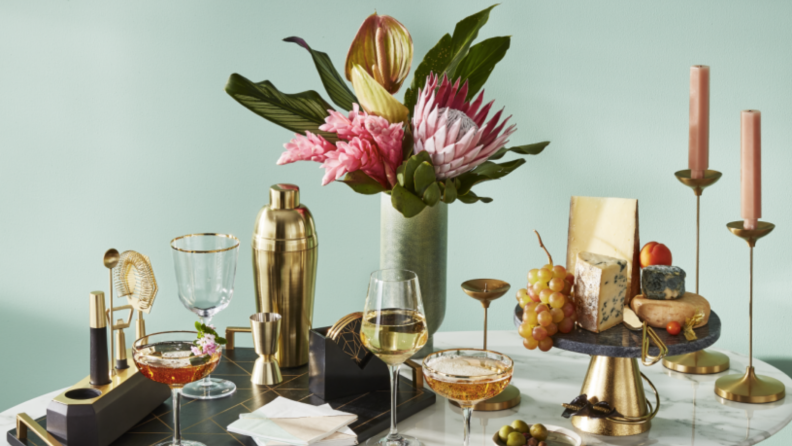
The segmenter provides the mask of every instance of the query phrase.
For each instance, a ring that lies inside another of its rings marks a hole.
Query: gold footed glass
[[[487,351],[488,313],[488,309],[492,301],[496,300],[509,291],[510,286],[507,282],[495,279],[475,279],[464,282],[461,286],[464,292],[469,296],[479,301],[484,309],[483,349]],[[473,410],[480,411],[496,411],[508,409],[519,405],[521,401],[521,394],[519,389],[515,386],[511,384],[498,395],[494,397],[476,404]],[[451,401],[451,404],[459,406],[456,402]]]
[[[139,339],[134,342],[132,347],[133,359],[140,373],[155,382],[166,384],[171,388],[174,423],[172,441],[165,441],[155,446],[206,446],[202,443],[182,439],[180,425],[180,403],[182,388],[186,385],[200,380],[207,376],[217,367],[222,354],[219,348],[212,354],[194,355],[191,350],[197,337],[197,332],[181,331],[174,331],[151,334]]]
[[[399,372],[401,365],[425,345],[428,339],[428,331],[418,278],[414,272],[405,270],[387,269],[374,272],[371,276],[361,326],[361,340],[366,348],[388,365],[391,382],[391,427],[388,435],[378,440],[373,438],[368,440],[367,445],[396,446],[420,446],[421,442],[416,438],[400,434],[397,429],[397,403]]]
[[[511,381],[513,374],[513,360],[507,356],[493,351],[477,349],[451,349],[433,353],[425,357],[423,361],[423,371],[427,384],[439,395],[457,403],[463,409],[463,446],[469,446],[470,440],[470,423],[473,410],[478,403],[493,398],[505,390]]]
[[[743,376],[734,374],[725,376],[718,379],[715,384],[715,393],[719,396],[728,400],[746,403],[767,403],[777,401],[785,397],[785,388],[784,384],[773,378],[756,374],[752,362],[753,290],[753,251],[757,240],[769,234],[775,227],[773,223],[758,221],[755,229],[744,229],[744,221],[735,221],[727,224],[727,228],[735,235],[745,240],[748,244],[750,252],[749,287],[749,364]]]
[[[719,352],[703,350],[698,352],[666,357],[663,361],[663,365],[668,369],[687,374],[711,374],[723,372],[729,369],[730,363],[728,356]],[[713,170],[705,170],[702,175],[695,178],[690,169],[675,172],[676,178],[683,184],[693,190],[696,197],[696,294],[699,294],[699,269],[700,247],[700,200],[704,189],[716,183],[721,177],[723,173]]]

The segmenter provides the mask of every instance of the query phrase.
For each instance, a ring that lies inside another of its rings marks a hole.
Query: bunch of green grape
[[[528,274],[528,284],[526,288],[519,289],[516,297],[523,310],[523,321],[518,330],[520,336],[524,338],[523,345],[530,350],[539,349],[546,352],[552,348],[553,344],[552,336],[558,332],[567,333],[572,331],[577,317],[574,303],[570,297],[574,281],[574,276],[566,271],[564,266],[548,264],[540,269],[531,269]]]

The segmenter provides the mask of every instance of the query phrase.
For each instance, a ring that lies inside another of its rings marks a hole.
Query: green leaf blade
[[[314,50],[310,47],[304,39],[295,36],[284,39],[287,42],[295,43],[309,51],[311,55],[322,82],[331,100],[339,107],[347,111],[353,109],[353,103],[359,102],[344,80],[335,68],[330,58],[326,53]]]
[[[407,218],[411,218],[419,214],[426,206],[424,202],[407,189],[397,184],[391,191],[391,199],[393,207],[403,214]]]
[[[478,32],[488,21],[490,11],[498,4],[496,4],[468,17],[457,23],[452,38],[452,58],[447,68],[447,72],[453,73],[459,63],[467,54],[472,42],[478,37]]]
[[[445,71],[451,61],[452,55],[451,51],[452,47],[452,38],[450,34],[445,34],[438,42],[426,55],[414,72],[413,78],[410,87],[405,91],[404,102],[405,106],[409,109],[411,117],[417,101],[418,95],[418,91],[424,87],[428,76],[432,72],[439,75]]]
[[[373,195],[385,191],[385,188],[380,183],[369,176],[362,171],[358,170],[353,172],[347,173],[344,178],[338,181],[345,183],[355,192],[366,195]]]
[[[467,100],[472,99],[483,87],[497,63],[501,61],[510,47],[510,37],[496,37],[485,40],[471,47],[468,53],[461,61],[457,67],[454,74],[453,78],[461,78],[461,83],[468,82],[468,89]]]
[[[503,157],[506,153],[510,151],[518,154],[525,155],[537,155],[543,151],[550,143],[550,141],[544,141],[542,142],[508,148],[501,148],[488,158],[488,160],[497,160]]]
[[[330,142],[339,141],[336,134],[319,130],[319,126],[324,124],[324,119],[332,108],[316,91],[307,91],[295,94],[287,94],[280,92],[269,80],[255,83],[238,74],[234,73],[230,76],[225,88],[226,92],[241,104],[258,115],[286,129],[303,134],[307,131],[322,136]]]

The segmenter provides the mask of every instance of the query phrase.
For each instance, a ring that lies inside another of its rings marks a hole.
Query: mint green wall
[[[268,186],[277,182],[296,182],[315,217],[321,242],[315,324],[326,325],[363,306],[368,274],[378,266],[379,198],[356,195],[342,185],[320,186],[321,170],[312,162],[279,167],[274,164],[290,133],[251,114],[222,91],[228,75],[236,71],[256,80],[268,79],[288,93],[312,88],[325,94],[306,51],[280,40],[297,34],[341,64],[359,23],[374,10],[400,19],[413,35],[417,60],[462,17],[486,7],[491,1],[222,2],[220,1],[91,1],[3,2],[0,6],[0,236],[0,328],[5,350],[0,371],[0,411],[46,391],[72,384],[87,373],[88,291],[107,288],[107,273],[100,261],[106,248],[135,249],[151,257],[161,290],[148,323],[150,330],[188,328],[195,318],[177,301],[169,239],[190,232],[231,232],[243,240],[233,304],[215,319],[218,326],[241,325],[254,310],[249,240],[257,211],[266,201]],[[764,167],[764,217],[778,225],[777,232],[758,245],[757,257],[755,354],[791,372],[792,368],[787,321],[792,310],[789,250],[792,209],[789,205],[792,129],[791,3],[785,2],[668,1],[520,2],[511,0],[495,9],[481,36],[513,35],[512,49],[490,78],[485,92],[520,125],[511,143],[553,140],[548,149],[505,180],[480,186],[477,193],[496,198],[493,203],[450,207],[448,309],[443,330],[480,329],[481,308],[457,289],[468,278],[492,276],[520,285],[528,269],[546,262],[531,231],[538,228],[557,260],[565,256],[569,196],[578,195],[635,197],[640,200],[642,241],[659,240],[671,247],[676,263],[694,274],[694,195],[672,176],[687,165],[688,66],[696,63],[712,65],[711,167],[725,173],[721,182],[704,194],[702,205],[702,289],[727,327],[717,346],[747,353],[747,247],[725,229],[725,223],[739,218],[739,111],[751,107],[763,111]],[[512,297],[495,302],[489,321],[495,329],[511,329]],[[790,430],[767,443],[780,445],[792,438]]]

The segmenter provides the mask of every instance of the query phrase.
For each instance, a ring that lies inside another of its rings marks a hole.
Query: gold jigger
[[[483,349],[487,350],[487,328],[488,310],[489,306],[492,301],[501,297],[510,290],[510,285],[506,282],[494,279],[475,279],[464,282],[461,286],[464,292],[471,297],[479,301],[484,309],[484,332]],[[520,391],[513,385],[509,385],[505,390],[498,395],[490,399],[479,403],[474,406],[474,411],[495,411],[508,409],[519,404],[521,400]],[[452,401],[452,404],[459,405]]]
[[[755,230],[744,229],[744,221],[735,221],[727,224],[727,228],[734,234],[747,242],[750,248],[749,297],[749,364],[744,375],[731,374],[718,379],[715,384],[715,393],[725,399],[745,403],[767,403],[777,401],[785,397],[785,385],[778,380],[767,376],[756,375],[752,362],[753,357],[752,353],[753,293],[753,250],[756,244],[757,240],[769,234],[775,227],[773,223],[759,221]]]
[[[277,352],[281,328],[281,323],[282,315],[275,313],[255,313],[250,318],[251,329],[253,336],[254,350],[259,356],[254,365],[251,382],[256,385],[274,385],[282,382],[282,377],[279,365],[275,355]]]
[[[718,352],[702,350],[698,352],[666,357],[663,361],[663,365],[667,368],[678,372],[690,374],[710,374],[719,373],[729,369],[730,364],[728,356]],[[703,178],[692,178],[691,169],[679,171],[675,173],[676,178],[683,184],[691,188],[696,196],[696,294],[699,294],[700,223],[700,201],[703,190],[717,182],[721,177],[723,173],[713,170],[705,170]]]

